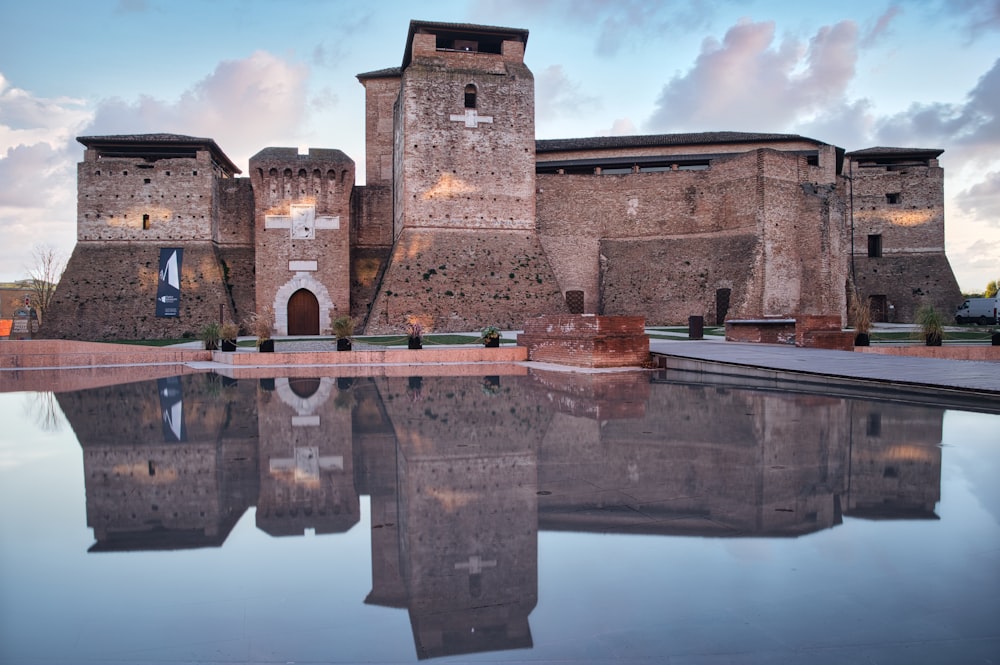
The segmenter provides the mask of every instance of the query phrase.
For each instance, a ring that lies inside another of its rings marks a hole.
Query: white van
[[[1000,310],[1000,298],[995,297],[993,298],[972,298],[965,300],[963,304],[958,308],[955,314],[955,320],[957,324],[970,323],[974,322],[983,325],[997,324],[998,320],[998,310]]]

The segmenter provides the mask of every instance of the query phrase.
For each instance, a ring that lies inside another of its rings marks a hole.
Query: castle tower
[[[962,296],[945,251],[943,170],[937,160],[944,150],[877,147],[847,153],[852,190],[851,201],[853,248],[852,257],[855,279],[860,296],[869,300],[874,321],[912,322],[916,311],[923,304],[932,304],[947,317],[962,303]]]
[[[354,162],[340,150],[312,149],[305,155],[292,148],[267,148],[250,158],[250,173],[254,191],[256,299],[258,313],[273,312],[275,333],[281,335],[308,335],[329,334],[333,318],[350,313],[350,253],[349,230],[351,195],[355,174]]]
[[[528,31],[521,29],[413,21],[410,25],[394,109],[392,169],[393,251],[368,320],[367,332],[399,331],[406,320],[415,319],[437,331],[470,330],[486,323],[519,327],[526,316],[563,311],[558,288],[535,231],[534,79],[523,60]],[[368,134],[369,152],[384,154],[386,126]],[[381,92],[388,76],[359,75],[370,96]],[[369,111],[385,107],[369,100]]]
[[[252,194],[248,180],[236,178],[240,171],[212,139],[170,134],[84,136],[77,139],[87,148],[78,168],[77,243],[47,314],[43,330],[44,336],[70,339],[157,338],[193,336],[207,323],[218,321],[221,313],[232,319],[249,307],[247,288],[234,288],[226,277],[237,279],[245,272],[235,267],[253,244],[249,212]],[[165,272],[161,265],[165,252],[173,257],[172,285],[179,294],[170,311],[158,306]]]

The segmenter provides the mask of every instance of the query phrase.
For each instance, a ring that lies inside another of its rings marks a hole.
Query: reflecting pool
[[[240,378],[195,374],[65,392],[0,394],[0,663],[352,663],[453,662],[606,663],[979,663],[1000,659],[1000,416],[895,402],[670,381],[662,373],[582,373],[529,370],[510,375]]]

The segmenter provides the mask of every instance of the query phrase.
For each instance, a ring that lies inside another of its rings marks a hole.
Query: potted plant
[[[336,338],[338,351],[349,351],[352,347],[352,336],[354,332],[355,324],[351,317],[346,315],[335,318],[332,323],[332,329]]]
[[[870,346],[871,316],[871,309],[868,300],[857,295],[852,300],[851,306],[853,323],[856,333],[854,342],[855,346]]]
[[[422,325],[418,322],[412,321],[407,324],[406,328],[408,337],[408,349],[422,349]]]
[[[499,347],[501,338],[501,332],[499,328],[495,326],[487,326],[481,329],[479,341],[484,344],[485,347]]]
[[[916,313],[916,322],[919,326],[927,346],[941,346],[944,332],[944,319],[940,312],[931,304],[925,304],[918,309]]]
[[[217,350],[220,337],[220,324],[212,322],[205,325],[200,332],[200,339],[203,341],[205,350]]]
[[[236,350],[236,344],[239,333],[239,328],[234,322],[225,322],[219,328],[221,343],[221,347],[224,352],[232,352]]]
[[[259,352],[274,352],[274,341],[271,337],[273,333],[273,319],[270,307],[265,307],[259,312],[251,313],[244,322],[244,327],[253,335],[257,337],[257,347]]]

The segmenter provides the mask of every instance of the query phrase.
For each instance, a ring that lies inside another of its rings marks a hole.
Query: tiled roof
[[[536,153],[567,151],[572,150],[611,149],[666,146],[772,142],[797,140],[810,142],[819,145],[824,145],[820,141],[794,134],[754,133],[724,131],[714,132],[598,137],[536,140]]]
[[[232,173],[238,174],[242,172],[211,138],[195,137],[185,135],[166,133],[152,133],[148,134],[131,134],[88,136],[77,137],[77,141],[89,148],[108,148],[125,145],[134,146],[129,152],[134,152],[136,147],[145,145],[150,147],[171,145],[176,146],[186,146],[208,150],[218,164]]]
[[[357,74],[355,77],[361,81],[369,79],[384,78],[397,78],[401,76],[402,71],[401,67],[391,67],[373,71]]]
[[[915,156],[936,158],[945,151],[943,149],[923,148],[887,147],[873,147],[846,153],[848,157],[875,157],[879,156],[888,157],[894,157]]]

